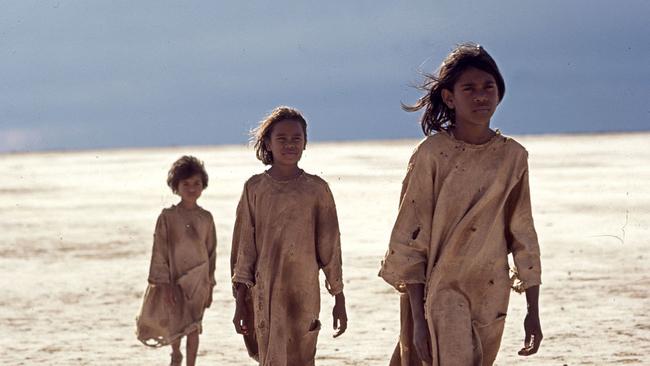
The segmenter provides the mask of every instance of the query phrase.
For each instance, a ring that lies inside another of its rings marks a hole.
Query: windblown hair
[[[208,175],[205,169],[203,162],[193,156],[183,156],[174,162],[168,173],[167,184],[172,190],[174,193],[178,193],[178,186],[180,181],[191,177],[197,174],[200,175],[204,190],[208,185]]]
[[[455,111],[447,107],[442,98],[442,90],[446,89],[452,92],[455,83],[466,69],[472,67],[491,74],[497,83],[500,103],[505,93],[505,82],[494,60],[483,47],[475,43],[464,43],[459,45],[445,58],[437,72],[437,75],[424,73],[424,82],[416,87],[426,93],[412,105],[401,104],[404,111],[413,112],[424,109],[420,122],[423,132],[426,137],[435,131],[448,130],[454,127],[455,121]]]
[[[257,158],[266,165],[273,164],[273,156],[271,151],[267,148],[267,144],[270,140],[273,127],[276,123],[286,120],[290,120],[299,122],[303,130],[305,147],[307,143],[307,123],[301,112],[293,108],[285,106],[279,106],[272,110],[259,124],[256,128],[251,131],[251,142],[254,146]]]

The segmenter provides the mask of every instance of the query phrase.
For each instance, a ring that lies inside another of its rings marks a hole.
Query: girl
[[[249,354],[262,365],[285,366],[306,366],[314,364],[317,338],[321,325],[319,318],[320,304],[319,269],[324,270],[326,288],[335,298],[333,313],[333,327],[338,329],[334,337],[343,334],[348,326],[343,290],[340,240],[335,204],[327,183],[316,175],[308,174],[297,166],[307,141],[306,121],[299,111],[286,107],[277,107],[265,118],[254,132],[255,148],[258,160],[272,167],[263,173],[252,176],[246,183],[239,203],[233,237],[231,261],[236,302],[236,309],[233,321],[237,332],[244,335]]]
[[[402,326],[399,343],[391,360],[391,365],[488,365],[492,364],[498,352],[506,315],[511,282],[508,271],[508,253],[512,253],[518,278],[517,288],[527,293],[528,313],[524,322],[525,346],[518,354],[527,356],[536,352],[542,339],[538,308],[538,298],[541,272],[539,248],[532,218],[528,179],[527,152],[519,143],[490,128],[490,120],[505,91],[505,84],[495,62],[481,46],[474,44],[462,44],[452,51],[442,63],[437,76],[429,75],[422,88],[427,92],[412,106],[403,106],[408,112],[424,109],[421,124],[425,137],[412,155],[403,184],[398,215],[391,236],[389,247],[381,267],[380,276],[402,293],[401,300]]]
[[[191,156],[183,156],[174,163],[169,172],[167,183],[174,193],[180,196],[181,200],[178,204],[163,210],[159,216],[156,225],[149,276],[149,284],[137,322],[138,339],[147,345],[158,346],[172,344],[171,366],[180,366],[183,357],[180,351],[180,341],[183,336],[187,336],[186,344],[187,366],[195,365],[204,310],[212,304],[212,289],[216,283],[214,277],[216,254],[216,233],[212,214],[197,205],[197,201],[208,184],[208,176],[201,161]]]

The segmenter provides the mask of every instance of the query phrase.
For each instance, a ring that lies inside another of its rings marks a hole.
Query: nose
[[[477,91],[474,95],[473,99],[474,99],[475,102],[482,102],[487,101],[487,92],[483,91]]]

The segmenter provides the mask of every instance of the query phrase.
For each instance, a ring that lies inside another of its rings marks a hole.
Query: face
[[[273,153],[273,165],[295,166],[300,159],[305,146],[305,138],[302,126],[299,121],[291,120],[283,120],[274,124],[272,130],[271,134],[266,143],[266,147]]]
[[[470,67],[463,72],[455,83],[452,91],[447,90],[443,90],[442,94],[443,100],[447,106],[455,111],[456,118],[455,123],[458,125],[462,124],[489,127],[490,119],[494,113],[499,102],[499,92],[495,79],[491,74],[476,68]]]
[[[179,181],[177,191],[182,200],[190,203],[194,203],[201,195],[204,188],[203,186],[203,182],[199,174],[196,174],[188,178]]]

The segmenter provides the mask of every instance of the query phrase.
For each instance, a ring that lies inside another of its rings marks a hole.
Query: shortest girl
[[[204,310],[212,304],[212,291],[215,284],[216,234],[214,222],[211,213],[197,205],[197,201],[208,184],[208,176],[201,161],[191,156],[183,156],[173,164],[168,174],[167,185],[182,199],[179,203],[163,210],[157,219],[148,281],[149,285],[145,294],[140,315],[137,320],[137,338],[146,345],[157,347],[167,345],[172,345],[171,366],[181,365],[183,356],[180,351],[180,341],[183,336],[187,336],[186,349],[188,366],[195,365]]]

